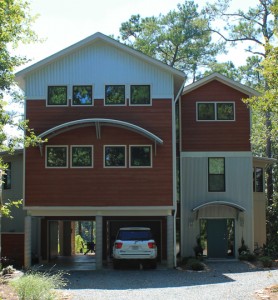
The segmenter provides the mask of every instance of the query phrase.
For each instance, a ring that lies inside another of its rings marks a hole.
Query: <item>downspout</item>
[[[176,171],[177,173],[176,166],[176,108],[175,106],[184,88],[184,87],[186,80],[184,80],[176,97],[173,104],[173,153],[173,185],[175,188],[173,192],[174,204],[174,222],[173,226],[174,230],[174,236],[173,240],[174,246],[173,244],[174,254],[174,268],[178,267],[177,266],[176,243],[176,225],[177,205],[177,182]]]

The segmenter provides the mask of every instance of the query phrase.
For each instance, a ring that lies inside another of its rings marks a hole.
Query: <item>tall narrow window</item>
[[[68,166],[67,159],[67,146],[46,146],[46,167],[53,168],[64,168]]]
[[[73,86],[73,90],[72,105],[82,106],[85,105],[92,105],[92,86],[88,85],[79,85],[77,86]]]
[[[151,100],[150,93],[150,85],[131,85],[130,90],[130,104],[133,105],[150,105],[150,98]]]
[[[67,97],[67,86],[48,86],[48,96],[47,103],[48,105],[65,106],[68,104]]]
[[[225,159],[223,158],[208,158],[208,188],[209,192],[224,192],[225,190]]]
[[[71,167],[80,168],[88,168],[93,167],[93,147],[91,146],[72,146],[71,149]]]
[[[255,169],[254,167],[253,180],[253,191],[256,192],[263,192],[263,185],[264,187],[263,180],[263,168],[256,167]]]
[[[104,166],[107,167],[125,167],[126,165],[126,147],[124,146],[105,146],[104,149]]]
[[[105,88],[105,105],[125,105],[125,86],[123,85],[106,85]]]
[[[151,146],[147,146],[130,146],[130,167],[151,167],[152,165],[152,150]]]
[[[9,163],[6,163],[7,169],[6,167],[5,174],[3,176],[3,188],[4,190],[9,189],[11,189],[11,162],[7,162]]]

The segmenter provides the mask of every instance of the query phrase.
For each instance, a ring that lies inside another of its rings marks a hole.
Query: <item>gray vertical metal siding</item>
[[[85,47],[74,53],[65,56],[30,74],[26,79],[26,99],[45,99],[48,85],[54,85],[65,84],[69,85],[78,84],[94,84],[95,88],[94,95],[95,98],[104,98],[104,84],[151,84],[153,98],[173,98],[173,79],[172,75],[127,53],[113,47],[107,45],[103,42],[99,42],[89,46]]]

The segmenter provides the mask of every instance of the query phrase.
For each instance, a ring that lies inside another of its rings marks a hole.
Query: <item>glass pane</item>
[[[47,147],[47,166],[50,167],[66,167],[67,165],[67,148],[65,147]]]
[[[105,149],[105,166],[108,167],[124,167],[125,165],[125,147],[121,146],[106,146]]]
[[[225,176],[223,175],[214,175],[210,174],[209,177],[209,191],[212,192],[224,192],[225,190]]]
[[[92,103],[92,86],[73,86],[73,95],[72,104],[75,105],[91,105]]]
[[[148,85],[131,85],[131,104],[150,104],[150,86]]]
[[[125,86],[123,85],[106,85],[105,88],[105,104],[108,105],[124,105],[125,103]]]
[[[225,170],[224,162],[224,158],[209,158],[209,174],[224,174]]]
[[[67,86],[49,86],[48,89],[48,105],[67,105]]]
[[[198,120],[215,120],[215,108],[214,103],[198,103]]]
[[[263,192],[263,169],[261,168],[256,168],[256,192]]]
[[[7,167],[5,171],[4,170],[3,180],[2,178],[3,182],[3,188],[6,189],[11,189],[11,163],[9,162],[5,165],[7,165]]]
[[[132,146],[131,149],[131,166],[139,167],[140,166],[151,166],[151,147],[149,146]]]
[[[220,120],[234,120],[234,107],[233,103],[217,103],[217,119]]]
[[[91,167],[92,165],[92,147],[72,147],[72,166],[75,167]]]

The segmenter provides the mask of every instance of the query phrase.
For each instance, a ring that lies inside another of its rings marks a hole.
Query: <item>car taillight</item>
[[[117,249],[121,249],[123,244],[124,243],[118,242],[115,243],[115,248]]]
[[[156,246],[155,242],[150,242],[149,241],[148,246],[150,249],[156,248]]]

